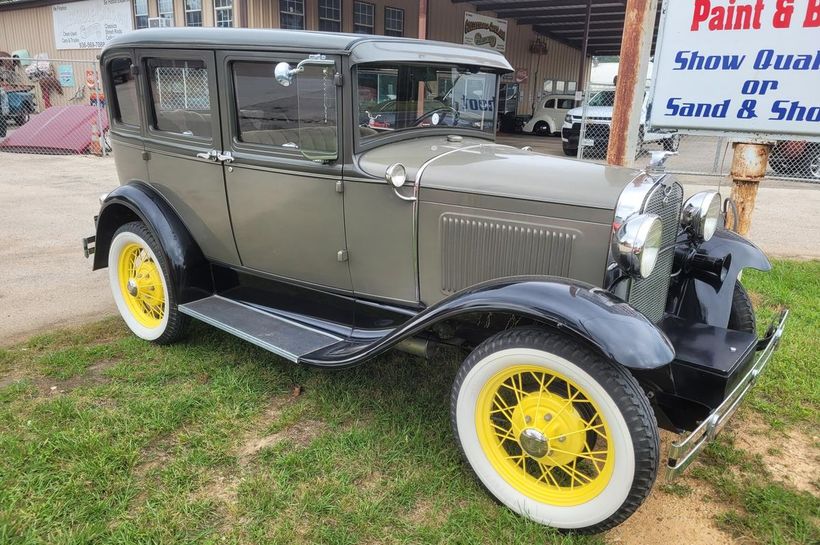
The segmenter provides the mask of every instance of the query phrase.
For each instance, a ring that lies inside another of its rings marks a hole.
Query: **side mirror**
[[[296,75],[304,71],[306,65],[326,66],[334,66],[336,62],[331,59],[327,59],[325,55],[319,54],[314,54],[299,62],[295,68],[291,68],[289,62],[281,62],[277,64],[274,70],[274,75],[277,82],[281,85],[287,87],[292,83]]]

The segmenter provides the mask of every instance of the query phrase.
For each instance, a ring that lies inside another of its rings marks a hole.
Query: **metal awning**
[[[587,0],[452,0],[453,4],[468,3],[472,5],[480,12],[493,11],[498,18],[515,20],[520,25],[532,25],[535,31],[552,39],[582,50],[587,11]],[[588,55],[619,55],[624,23],[626,0],[617,1],[609,0],[591,0],[591,10]],[[656,35],[661,10],[659,8],[656,20]]]

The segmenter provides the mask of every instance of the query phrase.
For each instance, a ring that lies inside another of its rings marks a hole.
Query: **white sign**
[[[54,40],[56,49],[60,50],[71,49],[93,49],[102,48],[109,40],[126,32],[132,30],[133,26],[130,0],[82,0],[84,1],[53,5],[52,7]]]
[[[507,21],[471,12],[465,12],[463,42],[464,44],[496,50],[503,53],[505,50],[507,31]]]
[[[676,128],[686,132],[726,132],[754,135],[761,133],[820,137],[820,0],[666,0],[657,49],[650,124],[654,127]]]

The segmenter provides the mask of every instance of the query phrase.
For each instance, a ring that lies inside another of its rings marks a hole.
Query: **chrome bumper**
[[[777,348],[783,332],[789,311],[785,309],[777,320],[770,328],[768,333],[760,343],[764,345],[760,350],[752,367],[749,371],[727,397],[701,425],[689,434],[682,435],[670,446],[667,464],[667,479],[672,479],[678,476],[694,459],[697,455],[723,428],[737,409],[745,396],[756,382],[762,370],[768,363]]]

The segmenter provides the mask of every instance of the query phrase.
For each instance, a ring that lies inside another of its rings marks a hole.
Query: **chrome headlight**
[[[683,205],[681,215],[681,226],[695,237],[707,241],[711,239],[717,229],[721,211],[721,196],[718,192],[712,191],[704,191],[695,194],[688,199]]]
[[[641,214],[632,217],[627,220],[616,229],[613,241],[612,253],[619,266],[630,276],[646,278],[652,273],[661,247],[663,230],[663,226],[659,216],[652,214]]]

